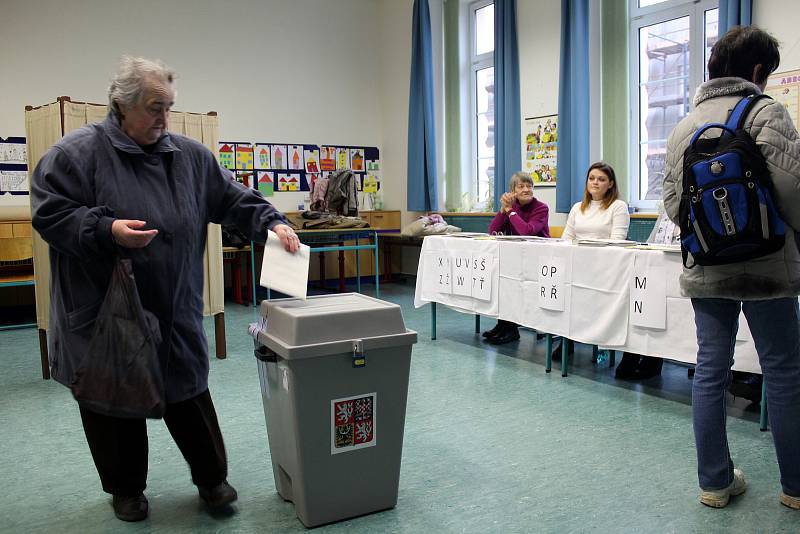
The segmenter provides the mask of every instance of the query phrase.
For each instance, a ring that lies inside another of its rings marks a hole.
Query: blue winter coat
[[[34,170],[31,186],[32,224],[50,246],[51,284],[50,326],[48,344],[52,377],[68,387],[87,346],[101,302],[107,289],[118,249],[112,239],[111,226],[115,218],[146,220],[146,229],[154,228],[160,231],[146,248],[125,250],[133,261],[134,274],[143,306],[158,317],[163,341],[158,350],[165,376],[167,402],[174,403],[196,396],[206,390],[209,366],[207,342],[202,325],[204,269],[203,260],[208,222],[233,224],[253,240],[264,242],[267,230],[284,221],[283,216],[257,192],[230,179],[230,173],[219,166],[212,153],[203,145],[182,135],[166,134],[153,146],[142,148],[122,131],[117,120],[110,114],[103,123],[87,125],[69,134],[48,150]]]

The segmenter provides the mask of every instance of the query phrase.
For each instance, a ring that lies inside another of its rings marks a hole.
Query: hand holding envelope
[[[265,244],[261,272],[260,285],[294,297],[306,298],[310,255],[310,247],[301,243],[298,250],[293,253],[286,251],[278,236],[273,231],[268,231],[268,237]]]

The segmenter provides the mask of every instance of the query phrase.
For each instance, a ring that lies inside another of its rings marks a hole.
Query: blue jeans
[[[743,310],[754,340],[765,382],[770,425],[776,450],[783,490],[787,495],[800,497],[800,312],[797,298],[784,298],[754,301],[742,301],[712,298],[693,298],[698,347],[697,361],[692,390],[693,420],[697,453],[699,485],[704,490],[718,490],[726,487],[733,481],[733,463],[730,457],[726,432],[726,392],[729,385],[739,313]]]

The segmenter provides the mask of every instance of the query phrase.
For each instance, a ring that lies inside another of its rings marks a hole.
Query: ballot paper
[[[260,285],[293,297],[306,298],[310,255],[310,247],[300,243],[300,248],[294,253],[287,252],[276,233],[268,230],[268,237],[264,250],[260,281]]]

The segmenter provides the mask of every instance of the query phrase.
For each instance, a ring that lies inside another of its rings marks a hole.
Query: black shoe
[[[123,496],[113,495],[112,503],[115,515],[119,519],[124,521],[133,522],[144,520],[148,515],[149,506],[146,498],[143,493],[137,496]]]
[[[643,380],[662,375],[661,374],[664,359],[655,357],[642,356],[637,369],[638,378]]]
[[[221,508],[237,500],[238,496],[236,490],[225,481],[213,486],[198,486],[199,495],[210,508]]]
[[[620,362],[615,371],[615,378],[620,379],[637,379],[637,370],[639,363],[639,355],[625,352]]]
[[[482,337],[489,339],[498,335],[501,331],[503,326],[501,322],[497,321],[499,322],[490,330],[485,331],[482,333]]]
[[[500,333],[493,337],[489,338],[489,343],[495,345],[499,345],[508,343],[519,339],[520,337],[519,332],[517,327],[512,327],[500,332]]]
[[[733,371],[733,379],[728,389],[731,394],[735,396],[744,398],[756,404],[760,404],[762,395],[762,376],[755,374],[739,372]]]

